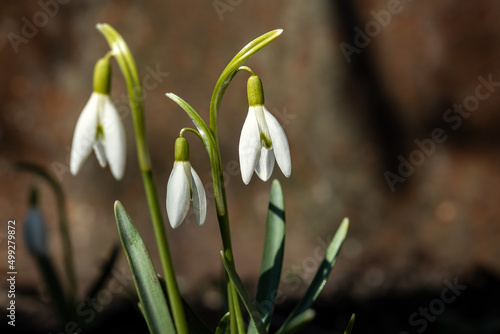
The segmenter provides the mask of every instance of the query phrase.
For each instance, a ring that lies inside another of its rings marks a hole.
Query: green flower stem
[[[234,296],[236,292],[236,291],[233,290],[236,290],[231,288],[232,284],[226,274],[227,288],[227,297],[229,304],[229,329],[231,334],[235,334],[238,333],[238,328],[237,323],[236,312],[234,306]]]
[[[208,153],[210,158],[216,208],[220,231],[223,245],[224,253],[230,263],[234,266],[234,258],[233,256],[227,207],[227,203],[223,178],[223,173],[219,147],[216,143],[213,134],[199,114],[183,99],[172,93],[167,93],[166,96],[178,104],[190,117],[198,130],[196,133],[201,139]],[[238,299],[238,295],[233,285],[228,280],[228,298],[230,313],[230,325],[231,333],[244,333],[243,319]]]
[[[210,104],[210,129],[217,154],[212,161],[212,171],[214,190],[221,196],[215,196],[216,205],[218,209],[218,218],[220,231],[224,250],[224,254],[231,266],[235,267],[234,259],[231,242],[230,229],[227,211],[227,204],[219,146],[218,131],[217,121],[221,103],[224,94],[228,86],[245,61],[281,34],[283,30],[280,29],[269,32],[255,39],[245,46],[230,62],[223,71],[214,88]],[[237,292],[233,284],[229,281],[228,286],[228,294],[231,313],[231,333],[235,333],[234,322],[237,322],[239,333],[244,333],[243,323],[241,309]],[[253,74],[252,70],[245,66],[240,69],[249,71]]]
[[[181,130],[179,134],[180,137],[183,137],[185,132],[188,131],[186,132],[191,132],[197,135],[200,139],[201,140],[203,141],[203,137],[201,135],[197,130],[190,128],[185,128],[181,129]]]
[[[234,286],[228,277],[227,279],[228,299],[229,302],[230,330],[231,333],[245,333],[245,329],[243,320],[242,316],[241,307],[240,307],[238,294]]]
[[[272,41],[282,33],[282,29],[278,29],[269,32],[253,40],[237,53],[223,71],[215,86],[210,103],[210,126],[209,128],[199,114],[186,102],[183,99],[172,93],[167,93],[166,96],[173,100],[189,115],[196,127],[210,158],[215,201],[223,248],[224,255],[230,265],[235,267],[232,245],[225,188],[224,184],[221,158],[219,146],[217,122],[221,102],[224,94],[228,86],[236,74],[240,70],[246,70],[253,74],[252,70],[245,66],[241,67],[244,62],[250,57]],[[233,284],[228,280],[228,297],[230,313],[230,327],[231,333],[244,333],[245,329],[237,292]]]
[[[235,267],[235,263],[233,254],[229,220],[227,210],[227,204],[226,195],[223,177],[223,173],[221,168],[220,153],[219,153],[218,158],[219,160],[217,164],[212,164],[212,170],[214,186],[214,189],[220,189],[220,194],[222,199],[222,203],[217,203],[217,197],[215,197],[216,205],[217,207],[221,206],[225,209],[223,214],[217,214],[223,246],[223,251],[225,256],[234,268]],[[245,331],[242,312],[240,307],[238,294],[234,286],[229,279],[227,285],[228,293],[228,297],[230,312],[230,325],[231,333],[245,333]],[[217,153],[220,152],[217,145]]]
[[[68,281],[68,293],[66,298],[69,305],[75,305],[77,290],[77,282],[74,268],[72,246],[68,225],[68,218],[64,193],[62,187],[43,167],[27,162],[16,163],[16,168],[31,172],[46,180],[53,190],[56,198],[59,220],[59,228],[63,250],[63,261],[66,274]]]
[[[127,90],[132,111],[134,130],[136,134],[136,143],[140,170],[146,171],[151,169],[151,165],[148,146],[147,146],[145,133],[143,97],[142,89],[135,63],[129,48],[119,33],[108,24],[97,24],[97,28],[105,37],[111,49],[111,53],[117,60],[126,82]]]
[[[245,323],[243,319],[242,314],[241,306],[239,296],[234,285],[231,283],[229,288],[232,290],[233,300],[234,313],[235,315],[238,333],[242,333],[242,334],[246,332],[245,327]]]
[[[212,172],[214,187],[214,191],[220,196],[215,196],[216,205],[218,209],[218,216],[220,231],[223,243],[225,255],[228,261],[234,265],[234,260],[232,251],[229,222],[227,214],[227,203],[225,191],[219,145],[217,121],[221,103],[224,94],[228,86],[236,74],[240,69],[249,71],[253,74],[252,70],[245,66],[242,67],[243,63],[250,57],[276,38],[282,33],[282,29],[277,29],[264,34],[250,42],[238,52],[225,68],[215,85],[210,104],[210,132],[212,136],[214,148],[211,149],[217,153],[212,157],[211,155]]]
[[[109,24],[98,24],[97,28],[105,37],[118,63],[126,82],[133,117],[138,159],[147,198],[149,208],[152,218],[152,222],[165,278],[169,301],[171,306],[176,329],[179,334],[187,333],[187,325],[180,295],[174,271],[171,257],[158,198],[152,174],[149,150],[146,139],[145,130],[143,99],[142,90],[134,60],[130,51],[127,45],[121,36]]]
[[[251,74],[253,76],[255,76],[255,74],[252,69],[247,66],[241,66],[235,71],[245,70]]]
[[[284,31],[281,29],[277,29],[266,33],[255,39],[242,48],[230,62],[223,71],[214,88],[210,104],[210,128],[214,135],[216,140],[218,141],[217,132],[217,123],[220,106],[223,96],[228,86],[236,73],[238,68],[249,58],[280,35]]]

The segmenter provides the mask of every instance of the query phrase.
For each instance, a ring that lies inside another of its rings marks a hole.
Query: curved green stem
[[[210,103],[210,126],[209,128],[199,114],[186,102],[183,99],[172,93],[167,93],[166,95],[184,109],[195,125],[210,157],[215,203],[223,247],[224,256],[233,267],[235,266],[232,248],[230,228],[228,213],[221,158],[219,146],[217,123],[220,106],[223,96],[228,86],[236,74],[240,70],[245,70],[253,74],[252,69],[241,65],[250,57],[272,41],[282,33],[282,29],[277,29],[262,35],[249,43],[237,53],[223,71],[214,88]],[[236,290],[233,284],[228,279],[228,297],[230,313],[230,325],[231,333],[243,333],[245,332],[241,308]]]
[[[59,220],[59,227],[63,249],[63,261],[68,281],[68,291],[67,302],[73,306],[75,305],[77,290],[77,283],[73,260],[72,245],[68,225],[68,218],[64,193],[62,188],[58,182],[42,167],[29,162],[20,162],[15,165],[16,168],[34,173],[35,174],[46,180],[53,190],[56,198]]]
[[[196,130],[191,128],[184,128],[180,131],[179,135],[181,138],[184,134],[184,132],[191,132],[197,135],[200,139],[201,140],[203,141],[203,138],[200,133]]]
[[[281,29],[277,29],[266,33],[253,40],[240,50],[236,55],[229,63],[223,71],[214,88],[210,104],[210,128],[216,139],[218,142],[217,131],[217,123],[220,106],[224,93],[237,71],[236,70],[249,58],[280,35],[284,31]]]
[[[210,104],[210,130],[213,136],[218,154],[215,165],[222,166],[220,154],[217,124],[221,101],[228,86],[236,74],[241,69],[248,70],[252,73],[254,72],[247,67],[242,65],[246,60],[272,41],[282,33],[282,29],[277,29],[264,34],[250,42],[236,54],[223,71],[214,88]],[[216,171],[213,170],[213,176],[214,188],[221,196],[215,198],[217,207],[223,206],[222,214],[218,214],[218,218],[220,231],[224,249],[224,254],[231,265],[235,266],[231,242],[229,221],[227,213],[227,203],[223,177],[223,172],[221,168]],[[237,292],[233,284],[229,282],[228,287],[228,292],[230,308],[235,314],[232,323],[236,320],[239,332],[244,332],[241,309]],[[231,329],[235,328],[232,325]]]
[[[180,106],[190,117],[198,130],[198,133],[208,153],[210,158],[216,208],[220,231],[223,245],[224,253],[228,260],[234,265],[234,260],[231,241],[229,221],[227,211],[227,204],[224,184],[222,167],[219,149],[211,132],[204,121],[196,111],[183,99],[172,93],[165,94]],[[227,285],[228,291],[228,298],[230,313],[230,323],[231,333],[243,333],[244,329],[241,308],[238,303],[238,295],[232,283],[229,280]]]
[[[126,82],[128,94],[133,116],[138,159],[153,225],[155,235],[166,283],[169,301],[171,306],[175,324],[178,333],[187,333],[187,326],[181,299],[174,271],[158,198],[152,174],[149,150],[146,140],[145,131],[143,96],[141,84],[137,72],[135,62],[127,45],[121,36],[109,24],[98,24],[97,28],[105,37],[118,63]]]
[[[211,149],[217,153],[212,159],[212,166],[214,189],[221,196],[214,196],[218,210],[219,225],[224,248],[225,255],[229,261],[234,263],[232,252],[229,222],[227,215],[227,204],[223,176],[222,166],[219,147],[217,124],[221,101],[228,86],[237,72],[241,69],[248,70],[253,73],[251,69],[242,65],[246,60],[276,38],[282,33],[283,29],[277,29],[266,33],[253,40],[240,50],[223,71],[215,85],[210,103],[210,130],[215,148]]]
[[[255,74],[251,68],[247,66],[240,66],[236,71],[246,70],[248,72],[253,76],[255,76]]]

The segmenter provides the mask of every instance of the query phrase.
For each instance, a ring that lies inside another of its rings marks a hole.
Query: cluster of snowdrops
[[[307,290],[294,309],[282,323],[276,324],[272,320],[282,268],[285,240],[285,211],[284,196],[278,180],[272,181],[261,266],[256,294],[252,297],[237,274],[231,239],[230,226],[219,146],[218,118],[222,100],[227,88],[238,72],[248,73],[247,92],[249,107],[239,141],[239,161],[243,182],[248,185],[254,172],[265,182],[270,178],[276,162],[285,177],[291,176],[291,161],[289,144],[285,133],[279,122],[264,106],[264,92],[261,80],[250,67],[243,65],[245,61],[283,33],[280,29],[268,32],[251,41],[237,53],[222,72],[215,85],[209,107],[208,123],[183,99],[171,92],[165,95],[187,113],[194,126],[181,128],[175,143],[173,168],[167,184],[165,205],[160,205],[154,182],[149,150],[146,138],[145,117],[141,84],[134,59],[125,41],[115,29],[107,24],[98,24],[97,28],[108,42],[110,49],[96,64],[94,70],[93,91],[76,124],[71,150],[70,171],[75,176],[93,151],[101,167],[108,167],[116,180],[124,177],[126,156],[126,135],[122,121],[110,98],[112,59],[116,60],[126,83],[133,121],[138,163],[143,181],[162,270],[155,270],[146,246],[122,204],[117,200],[113,206],[120,239],[133,275],[139,301],[139,307],[151,333],[213,333],[204,322],[183,299],[178,287],[162,215],[165,208],[172,229],[178,228],[192,209],[198,226],[204,224],[207,214],[207,202],[204,185],[190,163],[190,152],[187,137],[201,140],[210,160],[214,200],[222,241],[221,260],[225,270],[227,308],[214,333],[269,333],[271,329],[281,334],[293,332],[312,321],[315,314],[311,306],[320,293],[335,262],[348,228],[348,220],[344,219],[327,249],[325,256]],[[26,234],[32,253],[42,258],[45,252],[37,217],[29,216]],[[57,290],[53,299],[61,298],[64,310],[65,297],[63,292]],[[347,324],[346,333],[350,333],[354,320],[354,314]],[[75,315],[69,312],[66,321]]]

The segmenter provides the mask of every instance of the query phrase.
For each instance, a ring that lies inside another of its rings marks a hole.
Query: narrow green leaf
[[[355,318],[355,314],[353,313],[351,317],[344,333],[345,334],[350,334],[354,325]]]
[[[137,306],[140,312],[144,319],[145,318],[146,320],[146,315],[144,311],[144,309],[141,303],[139,302],[138,301]],[[149,323],[147,323],[148,329],[151,334],[153,331]]]
[[[246,308],[252,320],[255,324],[258,333],[263,334],[267,333],[261,317],[259,312],[254,304],[252,299],[249,293],[243,284],[234,267],[227,259],[222,250],[221,255],[223,264],[230,279],[236,289]]]
[[[297,332],[309,323],[314,319],[316,315],[315,311],[311,309],[308,309],[302,313],[298,315],[290,321],[286,329],[283,333],[284,334],[291,334]]]
[[[170,99],[175,102],[186,112],[193,122],[198,131],[202,137],[203,141],[206,147],[209,141],[213,141],[210,131],[205,122],[202,118],[195,110],[192,106],[188,104],[185,100],[173,93],[166,93],[165,95]]]
[[[216,329],[215,334],[229,334],[230,332],[230,314],[228,311],[222,318],[219,323]]]
[[[181,298],[186,319],[189,333],[192,334],[210,334],[212,333],[206,324],[182,297]],[[167,296],[167,292],[166,283],[165,279],[159,275],[157,275],[161,285],[164,295]]]
[[[134,280],[145,318],[149,328],[152,333],[175,333],[175,329],[170,314],[164,294],[149,254],[143,241],[138,232],[124,208],[120,202],[116,201],[114,206],[115,216],[121,241],[126,254],[129,265],[133,274]]]
[[[346,236],[349,224],[348,218],[344,218],[330,244],[326,252],[325,256],[305,294],[285,321],[277,333],[281,334],[285,332],[290,323],[294,318],[308,309],[317,298],[325,285],[330,272],[335,263],[342,244]]]
[[[271,187],[269,206],[268,210],[263,254],[256,296],[255,304],[260,312],[265,326],[268,330],[274,309],[278,288],[281,276],[285,242],[285,206],[283,192],[280,184],[278,180],[274,180]],[[255,329],[255,324],[250,321],[248,333],[253,333]]]

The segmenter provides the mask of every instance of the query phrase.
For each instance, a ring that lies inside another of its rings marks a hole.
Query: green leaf
[[[230,314],[228,311],[222,318],[219,323],[216,329],[215,334],[229,334],[230,332]]]
[[[351,317],[344,333],[345,334],[350,334],[354,325],[355,318],[355,314],[353,313]]]
[[[269,329],[269,327],[274,309],[278,288],[281,276],[285,242],[285,206],[283,192],[280,184],[278,180],[274,180],[271,187],[265,237],[264,248],[257,290],[255,304],[259,310],[266,328]],[[253,333],[255,330],[255,324],[250,321],[248,333]]]
[[[287,328],[292,320],[297,316],[307,310],[317,298],[325,285],[330,272],[335,263],[342,244],[346,236],[349,224],[349,220],[345,217],[326,251],[325,256],[305,294],[285,321],[277,333],[283,333],[287,331]]]
[[[316,314],[314,310],[310,309],[308,309],[294,318],[289,322],[289,323],[286,330],[282,333],[285,334],[289,334],[297,332],[309,323],[314,319]]]
[[[209,151],[209,142],[213,140],[211,133],[205,122],[199,114],[195,111],[193,107],[180,97],[173,93],[166,93],[165,95],[173,101],[177,103],[188,115],[190,117],[201,136],[205,146]]]
[[[246,308],[250,316],[251,320],[255,323],[256,329],[258,334],[263,334],[267,333],[261,317],[259,312],[253,302],[252,298],[243,284],[234,267],[228,260],[225,255],[223,251],[221,251],[221,255],[223,264],[230,279],[236,289]]]
[[[181,297],[183,307],[186,318],[189,334],[210,334],[212,333],[206,324],[190,306],[185,300]],[[162,287],[163,292],[167,297],[167,291],[165,279],[159,275],[157,275],[158,278]]]
[[[129,265],[133,274],[134,280],[144,315],[151,333],[175,333],[175,330],[161,285],[157,277],[157,274],[145,245],[137,230],[121,203],[117,200],[114,206],[115,216],[121,241],[126,254]]]

